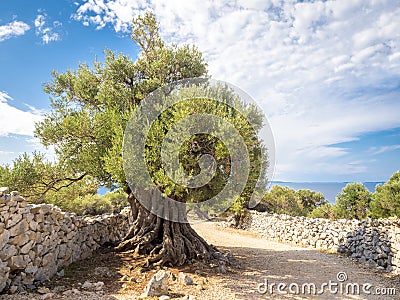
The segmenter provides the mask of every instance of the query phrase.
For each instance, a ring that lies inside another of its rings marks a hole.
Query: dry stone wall
[[[52,205],[46,204],[32,205],[28,203],[14,191],[7,195],[4,189],[0,191],[0,293],[12,288],[14,290],[22,290],[38,282],[47,280],[72,262],[88,257],[91,253],[102,245],[119,241],[127,232],[129,228],[128,215],[130,210],[126,210],[118,214],[110,214],[94,217],[84,218],[68,213],[63,212],[58,208]]]
[[[251,211],[241,224],[242,228],[250,231],[259,233],[269,239],[281,242],[319,249],[331,252],[345,253],[359,261],[368,263],[375,268],[400,274],[400,220],[397,218],[381,219],[351,220],[333,220],[301,217],[293,217],[285,215],[271,214],[267,212],[259,212]]]

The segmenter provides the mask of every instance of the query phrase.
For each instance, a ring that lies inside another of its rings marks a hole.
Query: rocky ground
[[[160,299],[218,299],[287,299],[400,299],[400,286],[399,277],[381,271],[377,271],[366,264],[359,263],[340,255],[323,253],[313,250],[268,241],[248,232],[218,226],[214,223],[207,222],[194,225],[195,229],[210,243],[225,251],[230,251],[236,258],[231,267],[225,269],[214,266],[193,265],[180,268],[167,268],[168,290]],[[141,259],[134,257],[132,253],[114,253],[111,248],[101,248],[90,258],[73,264],[57,277],[36,291],[9,295],[0,295],[0,299],[8,300],[61,299],[79,300],[116,299],[120,300],[138,299],[157,270],[147,271],[132,267]],[[310,295],[307,290],[301,294],[301,286],[306,283],[314,283],[319,293],[322,284],[326,283],[324,295]],[[360,295],[345,294],[347,283],[357,284],[361,288]],[[287,287],[282,289],[287,292],[290,284],[294,292],[298,285],[300,289],[299,295],[278,293],[277,288],[279,283]],[[396,288],[396,295],[377,296],[377,292],[384,293],[392,293]],[[336,283],[338,291],[331,294],[328,289],[329,282],[334,292]],[[158,299],[158,297],[148,297],[148,299]],[[260,294],[257,289],[266,293]],[[361,291],[364,284],[365,292]]]

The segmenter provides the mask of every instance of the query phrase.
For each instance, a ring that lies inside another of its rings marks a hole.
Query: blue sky
[[[137,49],[129,37],[130,20],[145,9],[152,9],[160,22],[163,37],[170,43],[195,43],[203,53],[213,77],[233,83],[247,92],[260,104],[269,120],[275,136],[276,150],[276,169],[275,180],[294,181],[386,181],[394,171],[400,170],[400,32],[400,5],[397,1],[385,0],[296,1],[292,0],[218,1],[171,0],[167,1],[144,0],[128,1],[121,0],[51,1],[0,1],[0,163],[9,163],[22,152],[46,151],[33,137],[34,122],[40,120],[49,108],[49,97],[42,92],[42,83],[50,81],[52,70],[62,71],[76,67],[81,62],[91,63],[96,55],[102,61],[103,50],[107,48],[136,57]]]

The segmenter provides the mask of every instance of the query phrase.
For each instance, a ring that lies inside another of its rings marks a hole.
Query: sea
[[[276,181],[272,181],[270,187],[277,185],[282,186],[286,186],[295,190],[306,189],[311,190],[316,192],[320,192],[324,195],[326,200],[330,203],[336,203],[336,197],[349,182],[290,182]],[[371,192],[374,193],[376,184],[384,184],[384,182],[363,182],[364,186]]]
[[[330,203],[336,203],[336,197],[349,182],[293,182],[275,181],[271,181],[270,189],[273,185],[286,186],[295,190],[306,189],[311,190],[316,192],[320,192],[324,195],[326,200]],[[363,182],[363,183],[369,191],[373,193],[377,184],[384,184],[384,182]],[[110,190],[104,187],[102,187],[98,190],[98,194],[103,195]]]

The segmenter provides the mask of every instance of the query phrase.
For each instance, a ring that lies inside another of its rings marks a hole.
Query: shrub
[[[326,203],[318,207],[311,211],[308,215],[308,217],[318,218],[322,218],[331,219],[331,220],[336,219],[336,217],[335,210],[336,206],[331,204]]]
[[[273,213],[287,214],[294,216],[306,216],[312,211],[316,208],[327,203],[323,195],[320,193],[309,190],[300,190],[296,191],[288,187],[283,187],[276,185],[271,188],[271,190],[266,193],[261,201],[255,208],[255,210],[262,211],[267,211]]]
[[[348,183],[337,196],[336,201],[335,210],[336,210],[335,214],[337,218],[358,219],[365,219],[368,213],[369,205],[371,198],[371,194],[367,188],[361,183]]]
[[[106,200],[110,203],[112,207],[112,211],[116,213],[121,211],[124,207],[128,206],[127,197],[127,195],[122,189],[118,189],[111,192],[106,193],[104,196]]]
[[[382,218],[395,216],[400,217],[400,171],[396,171],[391,177],[384,185],[376,185],[375,192],[372,197],[372,201],[370,203],[370,216],[376,218]]]

